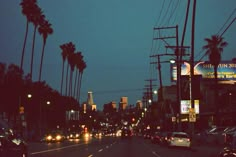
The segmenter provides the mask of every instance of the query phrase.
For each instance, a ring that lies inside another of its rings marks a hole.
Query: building
[[[119,105],[119,110],[125,110],[127,108],[128,104],[128,97],[121,97]]]
[[[207,127],[215,125],[217,117],[220,117],[217,125],[235,125],[236,121],[233,115],[236,114],[236,63],[229,61],[222,61],[217,68],[218,80],[217,86],[215,85],[214,72],[214,68],[208,61],[195,63],[194,70],[194,74],[195,74],[193,79],[194,83],[192,85],[193,90],[192,97],[195,103],[194,106],[195,110],[193,111],[197,114],[196,121],[196,126]],[[191,108],[190,95],[190,90],[189,67],[190,67],[189,63],[185,62],[181,67],[181,72],[180,95],[180,103],[176,103],[177,110],[180,110],[180,116],[184,115],[183,117],[188,120],[189,110]],[[164,100],[169,100],[172,102],[176,102],[176,97],[177,93],[176,86],[171,87],[163,87],[163,94]],[[172,69],[172,74],[171,79],[174,83],[176,80],[176,67]],[[217,91],[217,98],[215,95],[215,91]]]
[[[97,108],[96,109],[96,104],[95,104],[93,99],[93,95],[92,91],[89,91],[88,94],[87,101],[87,105],[86,109],[92,110],[96,110]]]

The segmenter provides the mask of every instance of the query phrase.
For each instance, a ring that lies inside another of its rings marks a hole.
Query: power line
[[[93,91],[93,93],[97,95],[98,94],[108,94],[115,93],[130,92],[135,92],[143,90],[144,89],[139,88],[141,89],[138,88],[136,89],[126,89],[112,90],[97,91]]]
[[[219,33],[224,27],[231,17],[232,17],[236,10],[236,8],[235,8],[227,19],[225,23],[223,25],[219,30],[217,34],[218,36]],[[225,32],[226,32],[236,19],[236,17],[234,17],[234,18],[230,23],[220,35],[221,38]],[[197,61],[201,61],[206,55],[205,52],[200,59]],[[200,51],[198,56],[203,53],[204,50],[202,48],[201,51]]]
[[[159,23],[161,15],[162,15],[162,12],[165,4],[165,0],[163,0],[163,1],[160,13],[155,25],[156,27],[158,23]]]
[[[223,32],[220,36],[221,38],[223,35],[233,23],[236,19],[236,17],[235,17],[228,26]]]
[[[165,18],[166,20],[166,17],[170,8],[171,2],[173,1],[170,0],[169,4],[168,5],[167,9],[164,15],[165,16],[163,16],[161,21],[164,21]],[[162,23],[163,22],[161,22],[161,23]]]
[[[235,8],[230,15],[226,21],[220,29],[217,34],[217,36],[220,32],[225,26],[233,15],[235,13],[236,9],[236,8]]]
[[[167,26],[170,22],[170,20],[174,14],[176,10],[179,3],[179,0],[177,1],[177,5],[176,3],[174,8],[173,6],[173,10],[172,8],[170,15],[166,24]],[[175,4],[171,5],[174,6],[174,5]],[[172,0],[172,2],[173,2],[173,1]]]

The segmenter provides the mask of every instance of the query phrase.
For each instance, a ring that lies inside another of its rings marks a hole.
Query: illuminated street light
[[[171,59],[170,62],[172,64],[176,63],[177,62],[173,59]]]
[[[152,100],[150,99],[147,101],[150,103],[152,103]]]
[[[154,94],[157,94],[157,90],[154,90]]]
[[[28,94],[27,96],[28,98],[32,98],[32,94]]]

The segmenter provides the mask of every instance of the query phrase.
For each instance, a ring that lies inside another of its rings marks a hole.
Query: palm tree
[[[36,31],[40,23],[42,23],[42,21],[43,21],[45,17],[42,13],[41,8],[40,9],[37,5],[33,6],[35,7],[33,11],[32,16],[30,18],[30,22],[31,20],[34,25],[33,41],[32,46],[32,50],[31,59],[30,74],[32,80],[33,70],[33,65],[34,55],[34,51],[35,39]]]
[[[69,88],[69,96],[72,96],[72,82],[73,74],[76,63],[75,57],[75,53],[71,53],[68,57],[68,62],[70,66],[70,73]]]
[[[20,4],[22,8],[22,13],[25,17],[26,16],[27,21],[26,22],[26,30],[24,40],[23,46],[21,59],[20,68],[22,71],[24,60],[25,48],[28,35],[28,30],[31,14],[32,16],[33,10],[35,7],[36,4],[37,6],[36,2],[37,4],[36,0],[22,0],[22,2]]]
[[[64,66],[67,54],[66,49],[66,44],[62,44],[64,45],[60,45],[60,47],[62,51],[61,53],[63,61],[62,68],[62,72],[61,83],[61,87],[60,92],[62,96],[63,83],[64,79]]]
[[[223,41],[224,38],[220,36],[216,35],[214,35],[210,37],[212,38],[205,38],[205,40],[207,43],[204,47],[203,45],[203,49],[206,50],[206,55],[208,55],[209,61],[213,66],[214,68],[214,73],[215,87],[214,94],[215,98],[216,110],[216,117],[218,117],[218,107],[220,107],[216,104],[219,102],[217,101],[218,95],[218,79],[217,70],[219,63],[220,65],[221,58],[221,54],[223,51],[223,50],[228,44],[227,42]],[[218,121],[216,118],[216,123],[218,123]]]
[[[76,97],[76,88],[78,85],[76,84],[80,83],[76,80],[78,80],[77,76],[78,77],[80,62],[81,64],[83,57],[81,52],[77,52],[76,54],[75,52],[75,62],[76,72],[75,76],[74,80],[75,78],[74,83],[74,91],[73,96]]]
[[[80,94],[81,86],[82,78],[84,70],[84,68],[85,70],[87,66],[85,61],[83,59],[81,63],[80,61],[79,69],[80,73],[79,71],[79,78],[78,76],[79,82],[77,91],[78,101],[79,103],[80,101]]]
[[[68,87],[67,89],[69,81],[68,79],[69,67],[70,66],[69,55],[70,57],[72,53],[73,54],[75,50],[75,45],[71,42],[70,42],[66,44],[66,51],[67,65],[66,77],[66,92],[65,90],[66,94],[67,95],[68,95],[67,90],[68,89],[68,91],[69,92],[70,88],[69,90]]]
[[[43,21],[42,25],[41,23],[38,29],[38,32],[42,35],[43,39],[43,45],[41,57],[40,68],[39,73],[39,77],[38,81],[41,81],[42,63],[43,63],[44,51],[46,43],[46,42],[48,35],[52,34],[53,33],[53,29],[51,28],[51,24],[50,24],[47,20]]]

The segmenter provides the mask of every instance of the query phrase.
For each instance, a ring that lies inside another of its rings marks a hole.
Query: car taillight
[[[188,138],[187,141],[188,142],[192,141]]]

